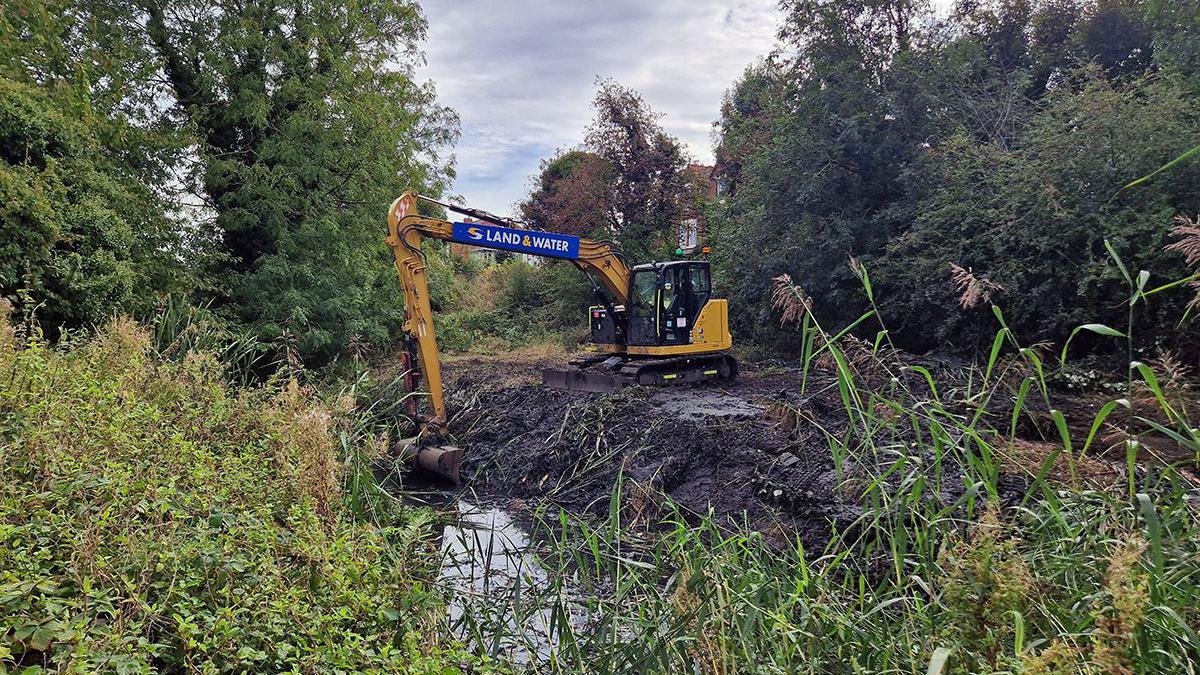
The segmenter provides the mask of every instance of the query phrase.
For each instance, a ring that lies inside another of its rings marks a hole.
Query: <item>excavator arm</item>
[[[606,243],[584,238],[512,227],[512,223],[486,213],[443,203],[408,190],[395,200],[389,209],[387,243],[392,247],[405,301],[406,369],[410,391],[417,391],[417,378],[424,376],[432,415],[416,416],[419,432],[411,444],[418,448],[426,439],[441,439],[447,435],[447,418],[438,350],[428,287],[427,269],[421,243],[424,238],[432,238],[485,248],[567,260],[586,272],[600,287],[612,306],[622,308],[627,303],[631,271],[614,248]],[[425,201],[475,218],[479,222],[454,222],[423,216],[418,213],[418,201]],[[418,459],[421,465],[454,463],[452,478],[457,479],[457,455],[444,461]]]

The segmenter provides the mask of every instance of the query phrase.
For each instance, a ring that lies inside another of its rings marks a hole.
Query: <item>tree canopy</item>
[[[851,257],[868,267],[884,322],[900,345],[921,350],[954,345],[967,348],[995,331],[995,319],[986,307],[960,307],[952,264],[988,282],[1014,329],[1027,339],[1058,338],[1086,320],[1123,323],[1124,308],[1111,302],[1124,282],[1104,243],[1107,239],[1130,268],[1150,270],[1159,281],[1187,276],[1181,256],[1164,251],[1174,214],[1200,211],[1200,170],[1192,163],[1134,190],[1121,187],[1197,144],[1199,83],[1191,46],[1200,30],[1200,9],[1184,10],[1183,3],[1131,0],[960,1],[950,18],[939,21],[925,3],[902,0],[788,0],[780,50],[750,68],[727,94],[721,113],[718,164],[734,192],[715,212],[718,278],[732,295],[739,336],[770,341],[776,333],[769,300],[769,279],[787,272],[810,293],[819,312],[848,323],[868,308]],[[1179,320],[1177,307],[1159,303],[1143,310],[1150,325],[1161,327]],[[770,255],[744,254],[769,243]]]
[[[175,190],[179,204],[160,204],[159,221],[168,209],[182,217],[177,229],[200,244],[176,252],[180,268],[197,268],[197,284],[221,311],[255,328],[263,340],[293,339],[302,354],[315,363],[329,359],[350,340],[379,344],[389,340],[401,320],[401,302],[381,239],[383,210],[396,193],[412,185],[438,195],[451,175],[450,167],[437,159],[441,148],[454,140],[458,123],[452,112],[437,103],[431,83],[419,84],[413,75],[426,25],[415,1],[387,1],[353,7],[337,2],[139,2],[132,4],[93,0],[79,3],[32,3],[10,21],[3,52],[9,64],[32,64],[26,78],[42,86],[59,79],[74,82],[81,107],[103,102],[101,111],[125,120],[126,130],[158,130],[176,141],[164,175],[145,183]],[[117,259],[162,250],[162,245],[133,239],[91,217],[97,244]],[[48,223],[39,237],[44,241],[65,239]],[[118,199],[88,187],[86,191],[101,204]],[[78,64],[88,65],[84,76],[66,77]],[[122,206],[122,218],[146,212]],[[4,278],[6,293],[16,281],[10,272]],[[107,302],[109,309],[127,308],[128,302]],[[144,236],[152,227],[125,227]]]
[[[130,69],[112,65],[120,51],[108,47],[103,34],[63,2],[30,2],[0,16],[0,294],[36,315],[47,332],[99,323],[118,312],[144,312],[154,305],[159,293],[186,286],[188,275],[177,263],[183,239],[168,216],[173,202],[162,186],[169,179],[167,167],[177,140],[169,131],[139,122],[138,114],[146,102],[113,91],[131,76]]]
[[[688,159],[682,143],[662,129],[658,112],[654,112],[639,93],[612,80],[598,80],[598,89],[592,104],[596,115],[586,131],[582,148],[562,152],[542,162],[530,196],[520,205],[523,216],[536,228],[615,239],[632,261],[662,257],[674,248],[674,234],[696,200],[686,168]]]

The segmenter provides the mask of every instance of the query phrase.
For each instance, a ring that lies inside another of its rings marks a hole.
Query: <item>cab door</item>
[[[659,344],[659,328],[660,324],[659,313],[659,282],[657,269],[648,269],[634,272],[629,303],[627,310],[627,344],[647,346]]]
[[[711,288],[708,263],[704,262],[681,262],[668,265],[663,269],[660,300],[661,310],[660,325],[661,345],[676,345],[691,344],[691,331],[701,311],[711,296]]]

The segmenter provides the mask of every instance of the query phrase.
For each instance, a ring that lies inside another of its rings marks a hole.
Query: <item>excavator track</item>
[[[710,382],[730,382],[736,380],[738,372],[737,361],[727,353],[655,358],[637,358],[620,355],[585,355],[571,360],[566,367],[542,369],[543,383],[552,388],[585,392],[610,393],[629,386],[679,386]]]

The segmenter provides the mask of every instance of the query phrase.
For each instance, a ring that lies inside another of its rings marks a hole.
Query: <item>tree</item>
[[[580,150],[571,150],[541,162],[540,172],[531,195],[520,206],[522,214],[534,228],[581,236],[609,236],[617,226],[610,218],[612,211],[607,201],[613,188],[614,174],[612,167],[598,155]]]
[[[904,172],[942,122],[932,115],[941,65],[914,47],[917,3],[903,1],[797,0],[783,4],[788,17],[780,34],[790,49],[749,70],[726,97],[720,129],[723,135],[717,154],[737,189],[715,219],[717,280],[726,282],[733,306],[740,308],[734,320],[739,335],[767,340],[778,337],[770,301],[770,279],[787,272],[810,292],[818,308],[832,323],[857,317],[861,295],[857,278],[844,262],[851,256],[862,256],[880,249],[899,225],[891,207],[901,191]]]
[[[36,308],[37,317],[48,332],[98,323],[118,312],[146,313],[154,306],[159,294],[187,286],[189,276],[181,261],[181,236],[167,214],[172,204],[165,191],[152,187],[165,181],[165,165],[177,143],[171,133],[137,124],[141,102],[119,94],[130,71],[112,60],[119,50],[104,52],[97,40],[101,32],[64,3],[30,1],[0,17],[0,293],[21,307],[27,298]]]
[[[735,191],[715,212],[714,272],[730,292],[738,336],[787,345],[775,327],[768,282],[786,272],[810,293],[817,311],[830,323],[849,323],[866,309],[859,278],[845,262],[852,256],[872,270],[876,298],[898,345],[914,349],[973,346],[995,332],[994,316],[985,308],[960,308],[950,266],[954,263],[1007,290],[994,293],[1014,330],[1028,340],[1060,336],[1080,322],[1117,319],[1111,299],[1119,282],[1102,241],[1109,239],[1130,264],[1165,277],[1182,272],[1180,259],[1162,251],[1173,215],[1197,210],[1192,167],[1135,195],[1119,188],[1195,145],[1197,78],[1192,68],[1200,16],[1193,4],[1162,0],[961,0],[947,21],[934,21],[923,3],[906,0],[787,0],[782,49],[748,70],[725,97],[717,156]],[[1149,325],[1164,326],[1172,319],[1167,302],[1139,308]]]
[[[196,133],[192,183],[213,214],[225,256],[212,274],[221,281],[217,300],[270,341],[294,334],[300,351],[315,363],[330,359],[348,340],[377,344],[390,340],[402,318],[401,298],[382,238],[385,207],[403,188],[418,187],[438,195],[451,172],[433,158],[456,134],[456,120],[449,110],[437,105],[432,85],[415,83],[416,46],[426,28],[415,1],[389,0],[351,7],[339,2],[276,3],[268,0],[163,2],[143,0],[113,23],[153,66],[164,85],[159,94],[173,103],[161,119]],[[120,3],[98,2],[99,11],[116,14]]]
[[[606,182],[606,213],[611,228],[626,254],[632,259],[647,259],[673,248],[672,237],[684,216],[689,192],[684,171],[687,161],[682,145],[660,127],[658,116],[637,92],[609,80],[602,80],[593,103],[597,116],[587,131],[585,142],[587,149],[606,163],[611,172],[611,180]]]
[[[1108,240],[1131,270],[1149,270],[1158,284],[1188,275],[1182,258],[1165,249],[1172,218],[1182,210],[1193,211],[1197,204],[1192,186],[1200,182],[1200,170],[1187,165],[1152,189],[1121,191],[1130,176],[1143,176],[1187,148],[1188,130],[1200,127],[1200,115],[1177,81],[1150,77],[1124,89],[1107,80],[1098,65],[1071,74],[1078,85],[1054,91],[1009,152],[959,135],[945,143],[914,170],[914,220],[909,231],[889,242],[888,250],[874,262],[883,311],[899,340],[923,350],[950,342],[984,341],[994,332],[989,311],[959,312],[954,288],[946,282],[950,263],[970,268],[1004,288],[997,298],[1009,323],[1024,340],[1058,339],[1082,323],[1124,324],[1126,308],[1112,301],[1124,294],[1124,283],[1104,244]],[[1140,324],[1147,333],[1170,334],[1178,318],[1177,304],[1158,302],[1141,309]]]

